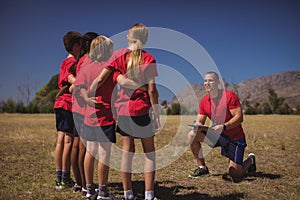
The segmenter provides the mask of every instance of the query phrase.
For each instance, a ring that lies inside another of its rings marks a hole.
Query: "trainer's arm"
[[[206,115],[198,114],[197,117],[196,121],[197,121],[199,125],[204,125],[207,117]]]
[[[224,123],[226,127],[226,130],[233,128],[234,128],[239,125],[243,122],[243,115],[241,107],[237,107],[239,108],[231,109],[230,112],[233,117],[228,121]]]

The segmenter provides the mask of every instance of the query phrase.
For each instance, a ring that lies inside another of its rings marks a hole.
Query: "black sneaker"
[[[95,185],[93,184],[92,183],[91,187],[87,188],[86,195],[86,199],[89,200],[96,200],[98,195],[97,191],[95,189]]]
[[[255,154],[251,153],[248,155],[248,158],[252,158],[253,160],[253,165],[252,163],[248,169],[248,175],[253,176],[256,174],[256,161]]]
[[[70,188],[74,187],[75,183],[70,177],[69,179],[65,180],[64,179],[61,183],[62,188]]]
[[[204,175],[209,174],[209,171],[207,167],[206,168],[202,168],[198,167],[193,173],[188,176],[191,178],[199,178],[199,177]]]
[[[73,187],[73,193],[81,192],[82,191],[82,187],[77,184],[76,182]]]
[[[107,187],[107,186],[103,187],[99,187],[98,190],[98,195],[97,200],[119,200],[121,199],[114,196],[114,195],[110,193]]]
[[[140,198],[135,196],[133,199],[122,198],[122,200],[146,200],[142,198]]]
[[[59,190],[62,189],[62,185],[61,182],[60,182],[56,180],[55,181],[55,188]]]

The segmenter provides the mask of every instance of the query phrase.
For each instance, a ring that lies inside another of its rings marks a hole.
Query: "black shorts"
[[[153,130],[153,125],[152,127],[153,122],[148,113],[147,115],[139,116],[120,116],[118,117],[118,121],[117,132],[118,132],[123,136],[131,136],[135,138],[146,138],[151,137],[155,135],[155,133]]]
[[[116,139],[115,124],[107,126],[101,126],[93,127],[85,125],[83,127],[82,135],[81,137],[86,140],[88,141],[101,142],[107,142],[116,143]]]
[[[221,155],[222,155],[228,158],[234,162],[240,165],[244,164],[243,163],[244,151],[247,145],[246,142],[245,138],[242,138],[238,140],[234,140],[223,134],[220,135],[215,133],[206,133],[206,138],[214,144],[207,144],[213,148],[217,147],[221,147]]]
[[[69,134],[73,135],[74,124],[72,112],[59,108],[55,108],[57,109],[54,109],[56,118],[56,127],[57,131],[60,131],[65,132]]]
[[[80,135],[80,138],[82,133],[84,122],[84,116],[75,112],[73,112],[74,127],[73,132],[73,133],[75,137],[79,137]]]

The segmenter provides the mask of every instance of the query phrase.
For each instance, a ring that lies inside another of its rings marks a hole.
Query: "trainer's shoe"
[[[254,153],[250,153],[248,156],[248,158],[252,158],[253,162],[248,169],[248,175],[253,176],[256,174],[256,161],[255,154]]]
[[[55,188],[58,189],[62,189],[62,187],[61,182],[60,182],[56,180],[55,181]]]
[[[73,193],[81,192],[82,191],[82,187],[77,184],[76,182],[73,187]]]
[[[75,182],[70,178],[66,180],[63,180],[61,183],[61,184],[63,188],[72,188],[75,184]]]
[[[193,173],[188,176],[191,178],[199,178],[199,177],[204,175],[209,174],[209,171],[207,167],[206,168],[202,168],[198,167],[197,168]]]

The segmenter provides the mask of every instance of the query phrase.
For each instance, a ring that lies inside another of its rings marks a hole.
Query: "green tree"
[[[277,113],[280,114],[292,114],[293,112],[293,111],[286,102],[285,104],[284,104],[277,109]]]
[[[297,105],[296,108],[296,114],[300,114],[300,105]]]
[[[275,92],[273,88],[269,88],[269,102],[272,108],[273,113],[278,113],[278,110],[280,106],[282,106],[285,99],[282,97],[278,97],[276,92]]]
[[[171,115],[177,115],[181,114],[181,108],[180,103],[172,103],[171,106]]]
[[[22,101],[19,101],[16,105],[16,112],[19,113],[26,113],[27,111],[26,112],[26,107],[24,105]]]
[[[272,114],[272,110],[269,104],[270,103],[264,102],[262,105],[262,114]]]
[[[251,106],[250,106],[245,110],[245,114],[251,115],[255,115],[258,114],[257,109]]]
[[[3,103],[2,108],[2,112],[11,113],[15,113],[16,111],[16,105],[13,99],[12,98],[8,98],[8,99],[7,101]]]
[[[33,99],[28,106],[28,112],[33,113],[37,112],[40,113],[52,113],[53,111],[53,107],[56,97],[56,95],[59,90],[57,85],[58,79],[58,74],[52,77],[49,82],[45,85],[38,91]]]

